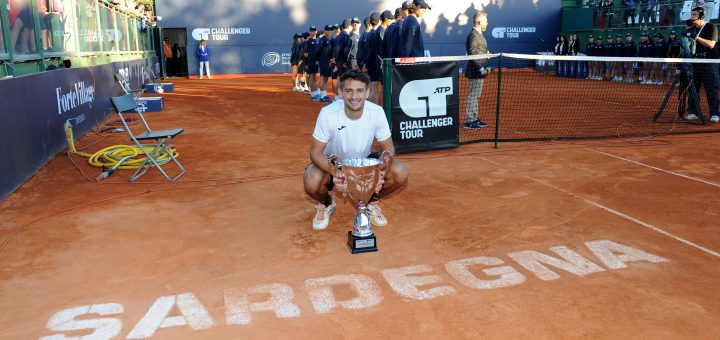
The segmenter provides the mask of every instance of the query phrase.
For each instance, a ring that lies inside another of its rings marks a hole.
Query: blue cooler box
[[[164,82],[160,84],[162,84],[163,92],[167,93],[172,92],[174,92],[174,84],[172,83],[166,83]],[[155,89],[155,88],[154,84],[145,84],[145,93],[158,93]]]

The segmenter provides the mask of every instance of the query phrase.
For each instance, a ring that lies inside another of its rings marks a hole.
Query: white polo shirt
[[[312,137],[327,144],[324,154],[328,156],[335,154],[341,159],[354,158],[366,158],[370,153],[373,140],[383,141],[391,137],[391,132],[383,110],[380,106],[369,101],[365,102],[362,116],[354,120],[347,116],[344,109],[344,103],[341,99],[325,107],[320,111]]]

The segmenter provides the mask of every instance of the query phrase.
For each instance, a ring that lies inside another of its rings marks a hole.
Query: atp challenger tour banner
[[[392,130],[393,140],[397,153],[433,150],[459,146],[459,113],[458,64],[454,62],[435,62],[416,64],[398,64],[393,68],[392,99]]]

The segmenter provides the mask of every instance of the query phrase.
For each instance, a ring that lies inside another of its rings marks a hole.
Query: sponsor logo
[[[90,107],[92,107],[92,103],[94,99],[95,91],[94,86],[90,85],[86,86],[84,81],[80,81],[75,83],[69,90],[65,91],[62,87],[58,87],[55,89],[57,106],[58,110],[58,115],[61,115],[86,104]]]
[[[231,35],[251,35],[251,29],[247,27],[240,27],[238,28],[196,28],[192,30],[191,36],[197,41],[203,40],[210,41],[228,41]]]
[[[496,27],[492,29],[492,36],[497,39],[518,39],[522,33],[536,33],[536,27]]]
[[[423,138],[425,129],[439,128],[453,125],[453,117],[445,117],[448,111],[447,106],[448,97],[454,94],[452,77],[439,78],[409,81],[402,89],[399,96],[399,102],[401,110],[408,116],[419,120],[402,121],[399,125],[401,139],[408,139]]]
[[[276,52],[269,52],[262,56],[262,65],[266,67],[267,67],[273,66],[281,62],[281,55]]]
[[[346,126],[342,126],[338,128],[339,131],[344,129],[345,127],[346,129]]]
[[[413,118],[423,118],[447,115],[447,97],[453,94],[453,81],[452,77],[439,78],[409,81],[402,89],[399,96],[399,103],[401,108],[406,115]]]
[[[583,278],[599,280],[612,276],[614,271],[629,268],[654,274],[670,267],[662,265],[672,260],[636,248],[609,240],[585,241],[583,249],[561,245],[550,247],[549,251],[523,250],[496,255],[480,254],[448,261],[443,265],[421,263],[400,267],[380,268],[377,273],[352,273],[315,277],[292,283],[274,282],[224,289],[221,306],[210,298],[188,291],[171,292],[152,301],[142,317],[137,317],[139,301],[129,301],[127,309],[122,303],[100,298],[97,303],[72,306],[54,313],[46,323],[47,333],[41,340],[78,338],[76,334],[91,334],[83,338],[110,339],[126,333],[126,339],[142,339],[166,337],[168,331],[200,337],[202,330],[241,325],[250,327],[254,322],[257,332],[270,323],[272,317],[289,322],[302,322],[306,320],[320,320],[334,313],[345,319],[357,313],[389,310],[382,303],[391,299],[403,299],[407,304],[407,308],[428,308],[430,300],[451,297],[450,301],[472,298],[482,299],[484,295],[520,286],[534,291],[543,280],[548,288],[553,280],[565,280],[565,286],[582,285]],[[297,298],[297,292],[305,292],[307,296]],[[128,320],[140,320],[133,324],[127,324]],[[353,294],[340,293],[352,289]],[[625,276],[628,280],[638,276]],[[197,289],[205,292],[205,286]]]

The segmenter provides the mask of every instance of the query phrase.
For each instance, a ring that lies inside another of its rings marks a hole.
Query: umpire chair
[[[165,130],[152,130],[145,119],[142,113],[138,110],[138,106],[132,94],[126,94],[126,95],[110,98],[113,106],[117,113],[125,129],[136,146],[145,154],[146,158],[141,164],[134,174],[130,177],[129,181],[132,182],[145,174],[150,167],[156,167],[167,181],[174,182],[178,180],[185,172],[184,168],[179,162],[169,147],[174,138],[181,134],[184,130],[180,128]],[[132,114],[137,114],[145,128],[145,132],[137,134],[131,130],[124,117],[129,111]],[[175,163],[180,170],[180,173],[174,177],[169,176],[162,166],[171,162]],[[142,144],[142,142],[146,142],[151,141],[155,144]]]

